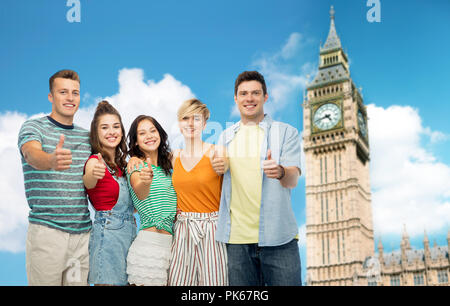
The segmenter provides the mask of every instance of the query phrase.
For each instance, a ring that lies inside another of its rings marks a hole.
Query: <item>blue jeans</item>
[[[227,244],[229,282],[229,286],[301,286],[301,266],[297,239],[294,239],[290,242],[281,246],[269,247],[260,247],[256,244]]]

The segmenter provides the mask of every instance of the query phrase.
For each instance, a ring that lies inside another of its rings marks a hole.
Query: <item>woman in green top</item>
[[[163,286],[167,284],[167,276],[171,254],[172,228],[176,212],[176,195],[172,183],[171,174],[172,168],[170,151],[167,134],[160,125],[153,117],[141,115],[133,121],[128,135],[129,145],[129,153],[131,157],[136,157],[144,161],[144,165],[127,174],[133,203],[138,212],[141,223],[140,230],[128,253],[127,265],[128,283],[136,285],[159,285]]]

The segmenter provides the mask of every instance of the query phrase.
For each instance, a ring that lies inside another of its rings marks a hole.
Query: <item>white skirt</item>
[[[127,265],[128,283],[139,286],[166,286],[171,255],[171,251],[172,235],[163,234],[155,232],[141,230],[132,244],[129,250],[127,258]]]

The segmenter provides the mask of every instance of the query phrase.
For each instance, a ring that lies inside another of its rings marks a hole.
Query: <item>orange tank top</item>
[[[179,156],[176,157],[172,177],[173,185],[177,195],[177,208],[185,212],[211,213],[219,210],[221,191],[223,176],[218,176],[212,167],[209,156],[205,153],[197,164],[189,172],[184,169]]]

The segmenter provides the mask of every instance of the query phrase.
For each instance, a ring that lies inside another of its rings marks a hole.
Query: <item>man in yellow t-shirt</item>
[[[235,83],[235,100],[241,116],[241,121],[227,129],[221,136],[220,141],[228,149],[229,169],[224,175],[216,239],[227,244],[229,286],[292,285],[301,285],[300,259],[297,239],[298,229],[291,204],[290,190],[296,186],[300,172],[300,138],[297,130],[290,125],[272,120],[268,115],[264,114],[264,105],[268,98],[264,77],[256,71],[245,71],[238,76]]]
[[[229,145],[229,160],[231,169],[239,169],[239,171],[231,171],[232,190],[230,207],[231,225],[232,223],[229,243],[235,244],[258,243],[259,231],[259,220],[261,199],[262,183],[262,178],[260,162],[260,154],[259,149],[264,136],[264,132],[258,125],[251,124],[247,125],[242,125]]]

